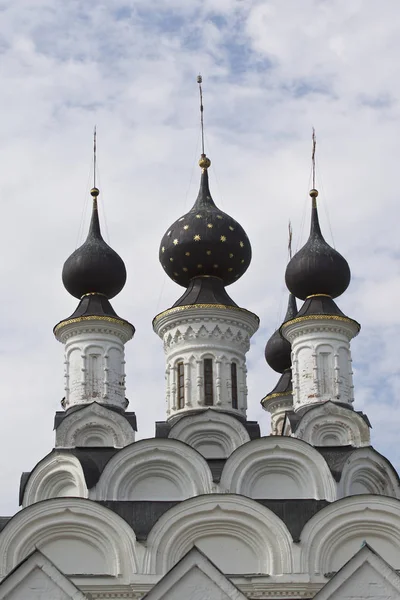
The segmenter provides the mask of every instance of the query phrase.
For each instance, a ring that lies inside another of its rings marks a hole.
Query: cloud
[[[354,282],[337,304],[350,316],[360,321],[363,327],[353,344],[356,408],[366,410],[373,424],[373,444],[398,465],[396,443],[400,424],[397,376],[399,253],[398,221],[399,91],[398,65],[400,12],[396,1],[389,0],[384,11],[376,3],[313,0],[278,2],[174,0],[96,2],[40,0],[8,0],[1,5],[0,34],[1,71],[0,112],[1,276],[2,292],[0,384],[1,393],[0,514],[10,514],[16,510],[19,473],[32,468],[53,446],[52,421],[63,394],[63,347],[53,339],[52,326],[73,312],[76,304],[61,285],[62,263],[83,239],[87,226],[93,125],[97,123],[103,232],[127,263],[128,285],[113,302],[116,311],[137,326],[136,336],[127,346],[127,386],[131,409],[137,412],[140,438],[153,435],[155,421],[164,419],[164,359],[161,342],[151,330],[152,317],[178,299],[182,290],[166,278],[158,262],[158,244],[166,228],[192,204],[197,194],[199,139],[196,73],[203,72],[207,153],[212,157],[211,184],[214,201],[243,224],[253,245],[253,262],[245,276],[228,291],[237,303],[261,316],[261,327],[249,353],[249,418],[259,420],[263,431],[268,432],[268,414],[262,411],[258,402],[275,385],[277,377],[265,364],[262,347],[283,316],[286,294],[283,283],[288,217],[293,220],[295,248],[305,241],[308,227],[311,126],[317,129],[321,221],[325,235],[350,261]]]

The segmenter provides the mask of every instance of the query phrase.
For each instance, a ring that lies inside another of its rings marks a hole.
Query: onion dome
[[[174,281],[180,285],[187,288],[194,277],[215,277],[221,279],[224,286],[229,285],[238,280],[246,272],[251,260],[251,246],[248,238],[242,226],[230,216],[218,209],[213,200],[209,189],[208,168],[211,163],[204,153],[198,163],[202,169],[200,189],[195,203],[191,210],[172,224],[163,237],[160,245],[159,258],[160,262],[168,276]]]
[[[284,338],[280,332],[280,329],[277,329],[268,341],[265,348],[265,358],[269,366],[274,370],[282,374],[286,370],[291,368],[291,344]],[[297,314],[297,309],[296,300],[293,294],[290,294],[289,297],[287,311],[284,319],[284,323],[294,318]]]
[[[319,222],[316,200],[319,192],[314,189],[309,192],[312,199],[311,229],[309,238],[306,243],[293,257],[287,266],[285,277],[287,287],[296,297],[304,300],[310,296],[323,294],[335,298],[342,294],[347,288],[350,282],[350,271],[348,263],[343,256],[326,243],[322,235]]]
[[[101,294],[110,299],[117,295],[125,285],[126,279],[126,271],[124,263],[120,257],[102,238],[98,214],[97,199],[99,191],[96,187],[90,191],[93,198],[92,216],[88,235],[86,240],[78,249],[74,251],[64,264],[62,274],[63,283],[68,292],[76,298],[80,298],[86,294]]]

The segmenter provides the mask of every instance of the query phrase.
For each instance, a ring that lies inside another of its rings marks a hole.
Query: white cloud
[[[355,280],[338,305],[364,326],[353,346],[357,408],[366,410],[373,424],[373,444],[399,464],[395,448],[400,423],[397,376],[399,257],[398,213],[399,97],[400,10],[395,0],[388,0],[384,11],[376,2],[312,1],[261,2],[180,0],[68,2],[8,0],[1,5],[0,34],[0,188],[2,211],[0,275],[2,290],[0,385],[2,417],[0,421],[0,515],[15,511],[20,472],[31,469],[52,447],[52,420],[63,393],[63,347],[52,338],[52,326],[75,310],[75,302],[61,286],[61,265],[75,247],[83,208],[88,198],[92,129],[97,122],[101,193],[99,210],[106,215],[110,242],[126,261],[129,279],[124,291],[112,302],[117,312],[137,326],[136,337],[127,345],[127,382],[131,408],[137,412],[140,437],[153,436],[155,420],[164,419],[163,383],[164,363],[161,342],[150,329],[153,316],[176,301],[182,290],[166,279],[158,262],[158,243],[167,227],[192,204],[198,191],[198,103],[195,79],[199,70],[203,73],[208,152],[213,161],[210,177],[214,201],[243,224],[252,242],[254,258],[247,274],[228,291],[238,303],[260,315],[262,324],[249,355],[249,418],[258,419],[266,433],[269,415],[260,410],[259,401],[275,384],[277,377],[263,361],[263,346],[283,315],[285,296],[283,277],[286,259],[286,232],[289,215],[294,225],[295,247],[305,218],[301,246],[307,235],[311,125],[316,126],[318,138],[318,182],[321,192],[321,221],[327,240],[331,241],[324,205],[328,207],[336,246],[349,260]]]

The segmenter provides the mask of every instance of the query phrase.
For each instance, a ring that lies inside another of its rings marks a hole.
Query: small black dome
[[[220,278],[226,286],[238,280],[246,272],[251,260],[251,246],[248,238],[242,226],[228,215],[217,208],[211,196],[209,188],[207,166],[202,171],[200,189],[196,202],[191,210],[172,224],[163,237],[160,245],[159,258],[160,262],[168,276],[174,281],[184,287],[188,287],[190,282],[194,277],[205,276],[211,276]],[[209,165],[208,159],[204,157],[200,160],[201,165]]]
[[[126,279],[126,271],[124,263],[120,256],[102,239],[100,228],[97,206],[97,197],[99,193],[96,187],[91,192],[93,199],[93,205],[92,216],[88,235],[84,244],[74,251],[64,264],[62,274],[63,283],[68,292],[76,298],[80,298],[86,294],[93,293],[102,294],[110,299],[117,295],[125,285]]]
[[[317,190],[311,190],[312,204],[311,229],[309,238],[305,245],[294,255],[287,266],[285,277],[287,287],[296,297],[304,300],[308,297],[315,294],[325,294],[334,298],[342,294],[347,288],[350,282],[350,268],[344,257],[329,245],[323,238],[320,228],[316,200],[318,194]]]
[[[280,334],[280,329],[277,329],[268,341],[265,348],[265,358],[269,366],[274,370],[280,373],[282,373],[291,367],[291,344]],[[295,317],[297,313],[297,309],[296,300],[292,293],[289,296],[287,311],[283,322],[289,321]]]

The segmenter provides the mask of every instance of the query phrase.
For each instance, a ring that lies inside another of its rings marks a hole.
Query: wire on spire
[[[96,151],[97,153],[96,140],[97,135],[96,132],[96,126],[95,124],[94,129],[93,144],[94,164],[94,180],[93,178],[94,183],[93,187],[96,188]]]
[[[203,105],[202,82],[202,77],[200,73],[197,77],[197,82],[199,86],[200,102],[200,110],[201,134],[202,150],[201,157],[199,162],[199,166],[205,171],[210,167],[211,163],[210,159],[206,156],[205,152],[204,135],[204,119],[203,115],[204,111]]]
[[[289,219],[288,226],[288,248],[289,258],[291,261],[292,257],[292,235],[293,235],[291,222]]]
[[[313,126],[312,131],[312,185],[314,190],[315,188],[315,161],[316,143],[316,139],[315,130]]]

